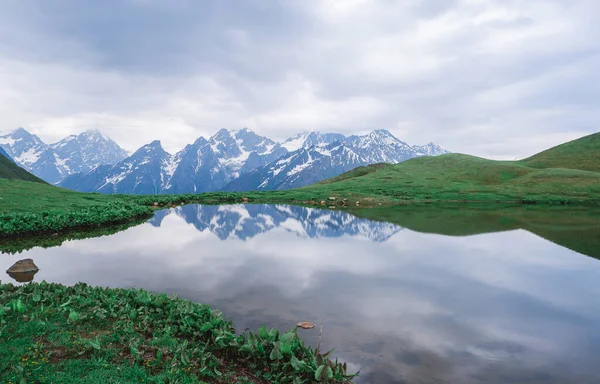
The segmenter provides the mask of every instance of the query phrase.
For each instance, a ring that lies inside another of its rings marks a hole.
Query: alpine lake
[[[315,329],[300,331],[304,340],[315,347],[319,340],[322,350],[335,349],[332,356],[348,363],[350,371],[361,371],[356,383],[406,383],[411,384],[470,383],[600,383],[600,209],[588,208],[449,206],[405,206],[342,211],[283,205],[246,205],[211,206],[189,205],[156,212],[153,219],[108,235],[87,238],[83,233],[78,240],[45,238],[1,245],[0,270],[5,271],[18,260],[32,258],[41,271],[25,278],[2,276],[3,283],[26,284],[27,280],[126,288],[134,287],[166,293],[210,305],[232,320],[239,332],[265,325],[287,331],[301,321],[313,321]]]

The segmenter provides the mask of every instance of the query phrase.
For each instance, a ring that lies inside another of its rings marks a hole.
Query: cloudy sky
[[[167,150],[176,151],[200,136],[208,137],[222,127],[230,129],[247,127],[272,138],[283,138],[305,130],[359,133],[384,128],[412,145],[434,141],[450,150],[495,158],[513,159],[600,130],[600,2],[596,0],[236,0],[211,1],[105,0],[2,1],[0,8],[0,132],[22,126],[49,142],[88,129],[99,129],[129,150],[159,138]]]

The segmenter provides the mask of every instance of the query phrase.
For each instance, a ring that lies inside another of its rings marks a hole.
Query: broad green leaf
[[[79,315],[76,311],[72,310],[70,310],[69,316],[68,316],[71,321],[75,322],[79,320]]]
[[[320,382],[322,382],[326,380],[331,380],[333,377],[333,373],[332,368],[326,365],[320,365],[315,372],[315,379]]]

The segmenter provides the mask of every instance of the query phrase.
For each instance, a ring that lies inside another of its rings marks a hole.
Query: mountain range
[[[212,191],[277,190],[300,187],[332,177],[359,166],[377,163],[396,163],[416,157],[441,155],[448,152],[432,143],[422,146],[412,146],[398,139],[386,130],[377,130],[362,136],[346,136],[334,133],[306,132],[279,142],[258,135],[249,129],[231,130],[222,129],[208,139],[201,137],[173,155],[164,150],[160,141],[153,141],[129,155],[113,141],[94,131],[71,136],[48,146],[36,136],[21,128],[5,136],[0,136],[0,145],[15,162],[46,181],[67,188],[83,192],[142,194],[175,193],[198,193]]]
[[[82,172],[88,172],[103,164],[114,164],[126,158],[128,154],[113,141],[104,137],[99,131],[87,131],[77,135],[72,135],[52,144],[46,144],[37,136],[22,128],[18,128],[10,133],[0,137],[0,148],[20,166],[42,179],[54,185],[70,175]]]

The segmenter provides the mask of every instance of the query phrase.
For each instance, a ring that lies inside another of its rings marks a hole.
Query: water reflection
[[[211,207],[189,206],[161,212],[150,222],[107,237],[67,242],[61,248],[33,249],[26,253],[42,268],[36,278],[71,284],[81,281],[100,286],[139,287],[177,295],[217,307],[241,329],[256,328],[264,323],[284,330],[293,328],[301,319],[323,324],[323,348],[336,348],[335,355],[362,372],[360,383],[600,383],[597,357],[600,352],[600,337],[597,329],[600,322],[600,263],[522,230],[516,230],[465,237],[453,237],[402,230],[396,225],[359,219],[345,213],[284,206],[251,206]],[[7,267],[22,256],[0,256],[0,267]],[[314,345],[319,331],[303,331],[304,338]]]
[[[157,212],[152,220],[147,221],[152,225],[159,227],[166,216],[174,214],[181,217],[200,231],[208,230],[222,240],[229,239],[239,239],[244,240],[252,238],[259,234],[278,228],[294,233],[301,237],[313,238],[351,236],[362,236],[375,241],[385,241],[403,228],[386,222],[376,222],[366,219],[358,218],[346,212],[285,205],[247,204],[245,205],[232,205],[212,206],[190,205]]]
[[[21,283],[25,283],[33,281],[34,277],[37,272],[38,271],[32,271],[28,272],[7,272],[8,275],[17,282]]]

